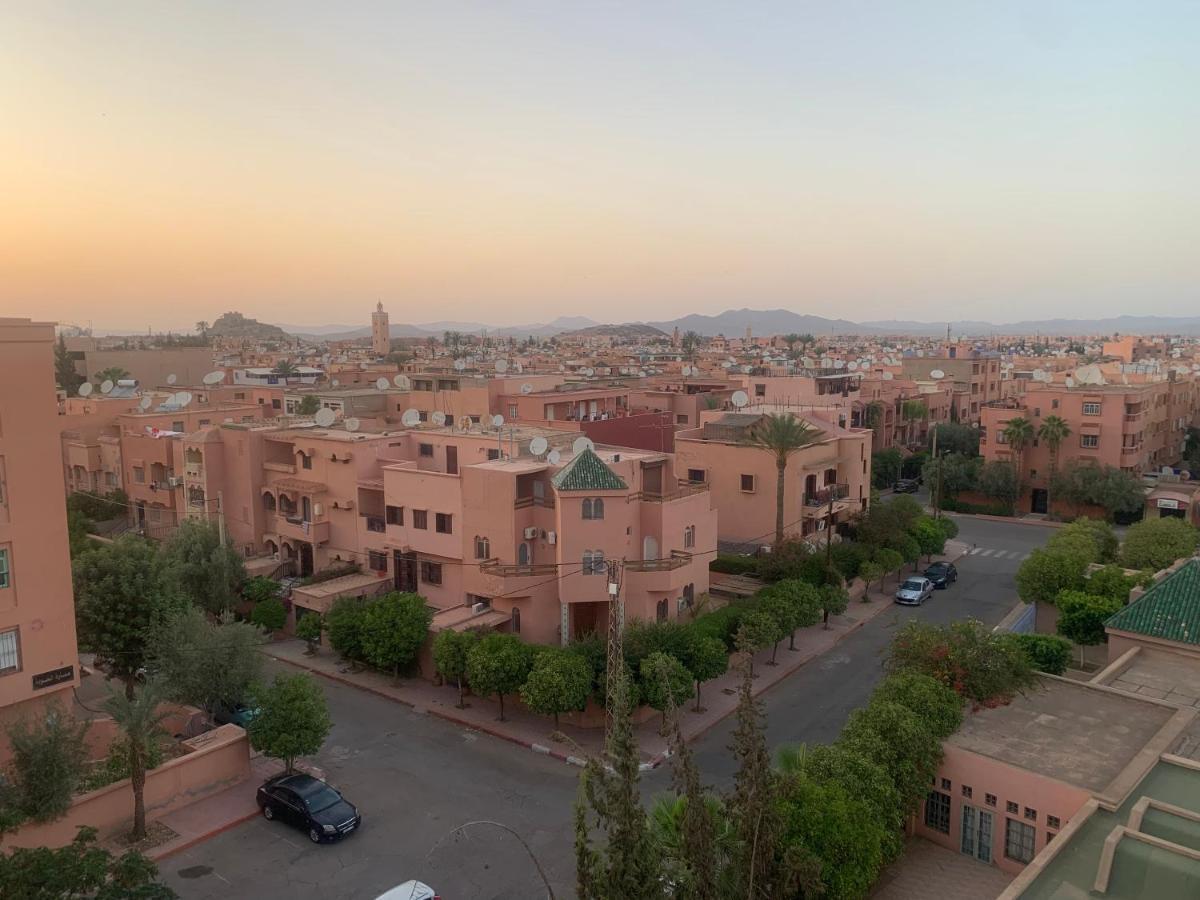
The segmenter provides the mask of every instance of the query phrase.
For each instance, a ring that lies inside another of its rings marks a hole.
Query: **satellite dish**
[[[532,393],[533,389],[532,385],[528,383],[522,384],[520,389],[522,394],[528,394]]]
[[[550,464],[557,465],[561,458],[561,454],[558,449],[554,449],[548,454],[547,459]]]
[[[336,378],[332,379],[331,384],[334,388],[340,386],[340,380]]]
[[[140,399],[138,406],[141,410],[145,410],[149,408],[152,403],[152,398],[149,396],[145,396]]]
[[[386,378],[381,377],[375,381],[375,385],[378,390],[383,391],[387,390],[391,386],[391,382]]]
[[[100,386],[100,390],[102,394],[107,394],[111,392],[115,386],[113,381],[107,379],[102,382]]]
[[[736,408],[743,408],[748,404],[749,398],[746,392],[741,390],[738,390],[733,393],[731,397],[731,401]]]
[[[892,372],[888,371],[884,371],[882,374],[882,380],[893,380],[894,376]]]
[[[412,407],[404,412],[401,418],[402,424],[408,427],[414,427],[418,425],[420,421],[420,412]]]
[[[359,419],[354,417],[344,419],[344,425],[347,431],[354,432],[359,430],[361,424]]]
[[[443,426],[446,421],[446,414],[441,411],[434,411],[431,415],[431,419],[434,424],[438,426]]]
[[[594,444],[590,439],[585,436],[581,436],[575,440],[572,446],[573,451],[578,454],[588,450],[594,450]]]
[[[93,384],[84,381],[79,387],[77,392],[79,396],[85,398],[91,395],[94,389]]]
[[[831,367],[832,361],[829,357],[825,357],[820,360],[821,368],[827,368]]]
[[[940,369],[935,369],[930,372],[930,377],[935,380],[939,380],[945,377],[945,372]]]
[[[508,368],[508,364],[507,360],[503,359],[498,359],[495,363],[495,368],[496,372],[501,374],[506,372]]]
[[[682,376],[686,377],[692,374],[693,370],[690,366],[686,365],[682,367]]]
[[[172,373],[167,376],[166,381],[167,385],[174,385],[177,380],[176,374]]]
[[[183,407],[191,403],[193,399],[193,395],[187,391],[181,391],[174,395],[176,405]]]
[[[835,359],[834,362],[834,368],[839,370],[845,367],[845,361],[841,359]]]
[[[368,368],[368,364],[365,362],[360,362],[359,365],[360,370],[364,370],[364,371]]]
[[[221,383],[226,377],[224,372],[218,370],[207,373],[202,380],[205,385],[215,385]]]
[[[1035,369],[1031,374],[1032,379],[1036,381],[1043,381],[1047,380],[1047,374],[1045,370],[1039,369]]]
[[[812,357],[805,356],[801,358],[801,364],[806,368],[812,368],[814,365],[814,361]]]
[[[918,349],[916,352],[916,356],[919,357],[924,357],[925,353],[923,349]]]
[[[639,374],[639,377],[643,377],[641,378],[647,377],[647,372],[644,370],[640,370],[638,374]]]
[[[505,421],[502,415],[497,414],[491,417],[491,423],[493,427],[497,428],[501,428]]]
[[[851,371],[856,371],[859,366],[859,362],[854,360],[850,360],[846,365],[847,369]]]
[[[315,413],[314,420],[318,426],[325,427],[332,425],[336,417],[334,411],[329,408],[321,408]]]
[[[408,376],[400,374],[393,377],[393,382],[397,388],[407,391],[411,389],[411,382]]]
[[[464,371],[467,366],[466,360],[460,358],[455,360],[453,364],[454,369],[458,371]]]
[[[721,365],[723,369],[729,369],[731,368],[733,364],[728,361],[724,361]]]
[[[514,364],[514,371],[517,373],[523,373],[523,367],[522,363],[518,362]]]
[[[540,456],[545,453],[548,447],[548,443],[545,437],[537,436],[532,439],[529,445],[529,450],[532,455],[536,456]]]

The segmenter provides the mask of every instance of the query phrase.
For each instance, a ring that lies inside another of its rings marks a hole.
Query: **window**
[[[452,534],[452,514],[442,513],[436,513],[435,518],[435,529],[437,533],[446,534]]]
[[[949,834],[950,826],[950,811],[951,799],[949,795],[938,791],[930,791],[927,796],[925,807],[925,813],[924,822],[927,827],[945,834]]]
[[[688,525],[684,531],[684,549],[691,549],[695,547],[696,535],[696,525]]]
[[[300,455],[302,468],[312,470],[312,456],[302,452]]]
[[[520,634],[521,630],[521,619],[520,610],[515,607],[511,610],[510,625],[510,632],[514,634]]]
[[[1052,408],[1054,409],[1058,409],[1060,405],[1060,403],[1058,399],[1052,399]]]
[[[740,488],[742,492],[755,492],[755,476],[751,474],[741,474],[740,479]]]
[[[181,432],[185,431],[185,423],[182,421],[172,421],[172,431]]]
[[[442,564],[426,561],[421,561],[421,578],[424,582],[435,585],[442,584]]]
[[[1024,813],[1024,818],[1031,821],[1037,821],[1037,811],[1034,809],[1025,806]]]
[[[133,467],[133,479],[136,484],[145,484],[145,469],[142,467]]]
[[[8,549],[0,549],[0,589],[11,587],[11,581],[9,555]]]
[[[972,787],[966,785],[962,785],[961,790],[962,796],[967,799],[972,799],[973,791]]]
[[[211,419],[199,419],[199,427],[203,428],[211,425]],[[243,416],[243,421],[249,420],[253,420],[253,416],[247,417]]]
[[[677,414],[676,419],[676,424],[684,425],[688,424],[688,416],[685,414]]]
[[[988,793],[985,796],[985,803],[989,806],[993,807],[997,806],[998,801],[996,795]]]
[[[280,399],[272,399],[272,408],[278,411],[281,407]]]
[[[766,385],[761,383],[754,385],[754,393],[756,397],[766,397]]]
[[[1086,402],[1082,404],[1082,411],[1083,415],[1098,416],[1101,414],[1101,404],[1097,402]]]
[[[660,623],[667,621],[669,612],[668,609],[668,602],[665,597],[657,602],[656,607],[656,621]]]
[[[1051,815],[1047,815],[1047,826],[1051,828],[1057,829],[1061,827],[1060,821],[1059,817]]]
[[[368,566],[372,571],[383,572],[387,572],[387,554],[381,551],[370,550],[368,553]]]
[[[706,470],[700,469],[687,469],[687,475],[688,481],[692,483],[704,483],[706,480]]]
[[[600,520],[604,518],[604,503],[602,498],[585,498],[582,503],[582,518],[586,520]]]
[[[1080,438],[1080,446],[1083,448],[1098,448],[1099,442],[1099,435],[1093,434],[1082,434]]]
[[[680,602],[681,610],[691,609],[694,605],[695,597],[695,587],[694,583],[688,583],[683,588],[682,596]]]
[[[1021,863],[1028,863],[1033,859],[1034,853],[1036,832],[1034,827],[1009,817],[1006,821],[1005,848],[1005,856]]]
[[[582,564],[583,568],[581,574],[586,575],[603,575],[607,572],[604,554],[602,550],[593,551],[589,550],[584,550],[582,557]]]
[[[433,444],[421,443],[419,446],[419,455],[422,457],[433,457],[434,453]]]
[[[1017,814],[1019,811],[1019,806],[1016,802],[1008,801],[1006,804],[1006,809],[1008,813],[1013,814]]]
[[[387,525],[393,525],[404,526],[404,507],[389,505],[385,509],[385,517]]]
[[[501,454],[499,449],[495,448],[489,448],[487,452],[487,457],[489,461],[498,460]]]
[[[424,530],[427,530],[427,510],[412,510],[413,528]]]
[[[474,541],[474,548],[475,558],[479,560],[490,559],[490,542],[488,538],[479,536],[475,536]]]

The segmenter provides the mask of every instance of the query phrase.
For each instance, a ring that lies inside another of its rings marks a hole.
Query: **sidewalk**
[[[494,699],[468,696],[466,709],[457,709],[457,690],[453,685],[437,686],[416,677],[396,682],[392,676],[369,670],[354,672],[326,647],[314,656],[305,656],[305,643],[297,639],[270,643],[262,651],[272,658],[350,686],[357,687],[465,727],[501,738],[579,766],[587,755],[597,755],[604,749],[602,728],[580,728],[563,723],[559,730],[568,740],[559,742],[552,741],[553,721],[520,708],[514,697],[506,697],[505,722],[498,721],[499,706]],[[756,696],[782,681],[892,605],[896,578],[886,578],[884,588],[874,585],[867,602],[855,598],[856,590],[844,615],[831,617],[829,629],[817,625],[796,632],[796,651],[789,651],[786,638],[779,646],[776,666],[769,665],[771,650],[760,651],[754,659],[754,692]],[[705,711],[694,713],[694,701],[689,701],[680,723],[686,740],[694,740],[732,713],[736,709],[740,675],[732,669],[726,675],[703,684],[701,694]],[[655,767],[668,757],[668,740],[659,734],[660,718],[657,714],[634,728],[645,768]],[[947,553],[934,559],[956,560],[968,547],[954,540],[947,543]]]

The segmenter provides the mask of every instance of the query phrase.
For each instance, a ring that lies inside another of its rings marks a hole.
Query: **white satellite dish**
[[[522,394],[528,394],[532,393],[533,389],[532,385],[528,383],[522,384],[520,389]]]
[[[731,401],[734,406],[739,409],[744,407],[749,403],[749,398],[746,392],[741,390],[738,390],[733,393],[731,397]]]
[[[431,419],[434,424],[438,426],[443,426],[446,421],[446,414],[441,411],[434,411],[431,415]]]
[[[820,360],[820,364],[822,368],[827,368],[831,367],[832,361],[829,357],[824,357]]]
[[[172,373],[167,376],[166,381],[167,385],[174,385],[177,380],[176,374]]]
[[[693,370],[690,366],[686,365],[682,367],[681,372],[684,377],[691,375]]]
[[[458,371],[464,371],[467,366],[466,360],[460,358],[455,360],[453,364],[454,369]]]
[[[503,359],[498,359],[495,363],[495,371],[498,373],[505,373],[508,369],[508,364],[507,360]]]
[[[102,382],[100,386],[100,390],[102,394],[107,394],[111,392],[115,386],[113,381],[107,379]]]
[[[319,409],[315,414],[314,421],[318,426],[325,427],[332,425],[336,417],[333,410],[327,407]]]
[[[918,349],[916,352],[916,356],[919,357],[924,357],[925,353],[923,349]]]
[[[532,455],[536,456],[540,456],[545,453],[548,447],[548,443],[545,437],[537,436],[532,439],[529,445],[529,450]]]
[[[90,396],[94,389],[93,384],[84,381],[79,387],[77,392],[79,396],[85,398]]]
[[[1041,369],[1035,369],[1031,374],[1032,380],[1037,381],[1042,381],[1049,380],[1046,371]]]
[[[839,370],[845,367],[845,361],[841,359],[835,359],[834,362],[834,368]]]
[[[894,376],[892,372],[888,371],[884,371],[881,376],[883,380],[893,380]]]
[[[851,371],[856,371],[859,366],[859,362],[855,360],[850,360],[846,365],[847,369]]]
[[[203,383],[207,385],[215,385],[221,383],[226,377],[223,371],[216,370],[208,373],[202,379]]]
[[[501,428],[504,424],[504,417],[498,414],[491,417],[491,423],[493,427],[497,428]]]
[[[401,418],[402,424],[408,427],[414,427],[418,425],[420,421],[420,412],[412,407],[404,412]]]
[[[547,459],[550,464],[557,465],[561,458],[561,454],[558,449],[554,449],[548,454]]]
[[[358,431],[361,425],[360,419],[353,417],[344,420],[344,425],[347,431],[353,432]]]
[[[149,408],[153,401],[150,396],[145,396],[140,399],[138,406],[141,410],[145,410]]]
[[[381,377],[376,380],[375,385],[378,390],[383,391],[387,390],[391,386],[391,382],[386,378]]]
[[[368,364],[365,362],[360,362],[359,365],[360,370],[364,370],[364,371],[368,368]]]
[[[641,378],[647,377],[647,372],[644,370],[640,370],[638,374]]]
[[[174,395],[174,399],[177,406],[184,407],[191,403],[193,399],[193,395],[187,391],[181,391]]]
[[[801,357],[801,364],[806,368],[811,368],[814,366],[814,362],[813,358],[807,356]]]
[[[945,377],[945,372],[940,369],[935,369],[930,372],[930,377],[935,380],[939,380]]]
[[[1076,380],[1071,376],[1067,376],[1064,381],[1065,385],[1069,388],[1073,388],[1076,384]]]
[[[340,380],[336,378],[332,379],[331,384],[334,388],[340,386]]]
[[[581,436],[574,441],[572,447],[573,451],[578,454],[588,450],[594,450],[594,444],[590,439],[585,436]]]
[[[729,369],[731,368],[733,364],[732,363],[728,361],[724,361],[721,365],[723,369]]]

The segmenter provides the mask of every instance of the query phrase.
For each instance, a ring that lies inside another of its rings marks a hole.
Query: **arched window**
[[[511,611],[510,628],[510,632],[514,634],[520,634],[521,628],[521,621],[520,610],[515,607]]]
[[[668,602],[665,598],[658,601],[656,605],[656,618],[658,622],[666,622],[668,615]]]
[[[585,498],[582,502],[582,518],[585,520],[589,520],[593,518],[593,514],[592,498]]]
[[[490,558],[490,540],[486,537],[476,536],[474,537],[475,559],[484,560]]]
[[[276,501],[275,497],[272,493],[268,492],[263,494],[263,506],[265,511],[272,512],[276,511]]]
[[[603,550],[585,550],[583,553],[583,569],[582,574],[587,575],[603,575],[607,572]]]
[[[592,518],[595,519],[600,520],[604,518],[604,502],[602,498],[595,498],[593,501],[593,505]]]
[[[518,557],[517,561],[519,565],[525,566],[531,563],[530,545],[523,541],[518,547]]]

